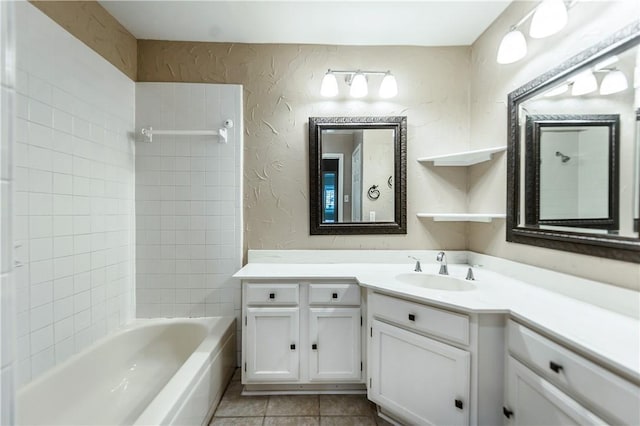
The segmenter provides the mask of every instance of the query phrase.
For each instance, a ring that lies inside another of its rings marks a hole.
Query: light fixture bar
[[[389,72],[387,71],[377,71],[355,70],[337,70],[329,69],[328,73],[329,72],[336,74],[354,74],[359,73],[371,75],[385,75]]]

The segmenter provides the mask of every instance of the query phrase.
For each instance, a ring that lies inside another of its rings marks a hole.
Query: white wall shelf
[[[434,166],[469,166],[490,160],[493,154],[499,152],[507,150],[505,145],[500,147],[495,147],[478,150],[468,151],[444,155],[419,158],[416,160],[421,163],[432,162]]]
[[[504,219],[507,214],[493,213],[482,213],[478,214],[468,213],[417,213],[417,218],[430,218],[434,221],[466,222],[490,222],[494,219]]]

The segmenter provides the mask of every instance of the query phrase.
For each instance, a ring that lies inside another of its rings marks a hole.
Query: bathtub
[[[107,337],[52,369],[17,392],[17,424],[32,425],[158,425],[163,424],[202,425],[209,420],[236,366],[235,318],[215,317],[213,318],[136,320],[116,334]]]

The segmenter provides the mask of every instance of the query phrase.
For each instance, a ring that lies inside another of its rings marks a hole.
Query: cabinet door
[[[470,353],[412,332],[374,320],[372,325],[369,398],[387,410],[411,424],[458,425],[469,424]]]
[[[246,343],[246,351],[245,358],[247,379],[251,381],[297,381],[299,376],[299,308],[247,308]]]
[[[509,356],[507,370],[507,381],[504,412],[505,416],[505,423],[515,425],[589,425],[604,424],[606,423],[589,411],[563,392],[513,358]]]
[[[359,308],[311,308],[309,316],[309,342],[310,348],[309,366],[310,381],[361,381],[362,374],[361,353],[361,314]]]

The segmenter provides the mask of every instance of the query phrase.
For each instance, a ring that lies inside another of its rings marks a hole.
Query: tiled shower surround
[[[241,267],[241,227],[242,87],[237,85],[173,83],[137,83],[136,88],[136,121],[138,128],[150,126],[155,129],[204,130],[218,130],[228,118],[235,123],[228,131],[228,144],[221,143],[218,136],[153,136],[153,143],[143,143],[139,137],[136,146],[136,224],[137,256],[136,296],[138,317],[157,317],[240,316],[240,284],[230,276]]]
[[[17,247],[14,259],[21,264],[16,270],[18,384],[23,384],[132,319],[134,315],[134,183],[134,122],[135,84],[114,67],[27,2],[16,3],[17,56],[15,173],[14,238]]]

